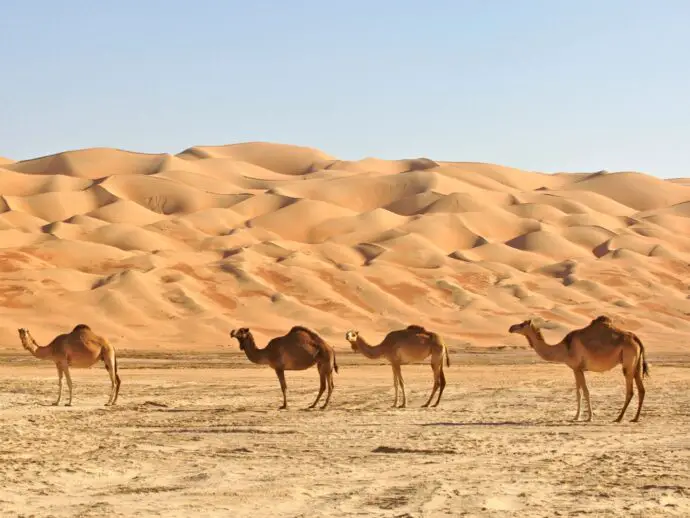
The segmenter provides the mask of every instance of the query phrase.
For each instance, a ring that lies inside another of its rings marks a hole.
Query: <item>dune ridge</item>
[[[314,148],[258,142],[221,146],[193,146],[175,155],[138,153],[106,148],[75,150],[24,161],[0,160],[0,336],[11,336],[19,326],[36,328],[35,336],[47,337],[81,322],[97,327],[125,349],[214,349],[230,343],[226,331],[240,325],[254,328],[262,340],[297,323],[314,327],[339,348],[346,348],[343,331],[355,327],[379,337],[393,327],[415,322],[443,333],[450,345],[526,345],[505,332],[511,323],[533,316],[550,321],[549,339],[604,312],[647,339],[680,336],[690,331],[690,236],[690,185],[687,179],[662,180],[641,172],[544,173],[474,162],[441,162],[426,158],[341,160]],[[686,348],[682,342],[667,338],[665,347]],[[17,348],[19,343],[1,343],[0,348]]]

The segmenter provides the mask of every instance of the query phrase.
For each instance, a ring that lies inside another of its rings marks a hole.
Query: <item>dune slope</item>
[[[341,160],[313,148],[258,142],[218,146],[195,146],[176,155],[135,153],[103,148],[71,151],[24,161],[0,160],[0,335],[5,338],[0,348],[17,348],[12,337],[20,326],[32,327],[43,340],[82,321],[100,330],[123,348],[214,349],[229,343],[228,329],[242,325],[253,328],[261,341],[300,323],[323,333],[338,349],[347,347],[342,335],[349,327],[368,332],[376,342],[386,331],[415,322],[442,333],[452,348],[464,345],[527,345],[506,331],[512,323],[537,317],[550,322],[554,338],[604,312],[648,341],[679,349],[687,347],[678,337],[690,331],[690,237],[690,187],[684,179],[662,180],[639,172],[550,174],[470,162],[440,162],[427,158]]]

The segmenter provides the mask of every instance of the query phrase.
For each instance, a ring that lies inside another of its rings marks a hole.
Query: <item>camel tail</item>
[[[438,334],[434,333],[430,333],[432,338],[433,343],[434,343],[442,348],[445,359],[446,366],[450,368],[450,363],[449,354],[447,346],[443,340]]]
[[[336,358],[336,354],[334,348],[323,342],[321,347],[318,348],[316,352],[315,359],[318,361],[329,361],[332,357],[332,362],[333,370],[338,374],[338,367]]]
[[[118,364],[117,355],[113,350],[113,355],[114,361],[113,363],[114,373],[118,383],[120,383],[120,379],[118,373]],[[100,358],[103,362],[107,370],[107,365],[105,359],[106,351],[104,347],[101,351],[101,355]]]
[[[643,377],[649,377],[649,367],[648,363],[646,359],[646,355],[645,348],[641,340],[635,334],[634,336],[635,340],[640,347],[641,351],[641,366]]]

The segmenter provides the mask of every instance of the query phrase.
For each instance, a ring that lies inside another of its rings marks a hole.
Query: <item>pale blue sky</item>
[[[178,152],[189,146],[260,140],[313,146],[344,159],[428,156],[437,159],[493,162],[534,170],[641,170],[664,177],[690,176],[690,2],[679,0],[488,0],[462,1],[355,0],[191,1],[0,0],[0,154],[17,160],[83,147],[104,146],[149,152]]]

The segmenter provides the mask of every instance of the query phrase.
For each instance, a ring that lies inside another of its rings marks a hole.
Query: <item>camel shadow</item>
[[[531,426],[539,426],[543,424],[538,422],[530,421],[526,421],[522,422],[518,421],[498,421],[494,422],[482,421],[476,421],[474,422],[471,421],[467,422],[439,422],[423,423],[419,425],[424,427],[433,426],[458,427],[486,427],[490,426],[494,427],[509,426],[522,426],[526,427]]]
[[[430,426],[449,427],[536,427],[554,427],[577,426],[600,427],[609,425],[612,423],[598,422],[588,422],[580,421],[576,422],[568,420],[563,421],[497,421],[491,422],[487,421],[451,422],[440,422],[422,423],[418,426],[428,427]]]

